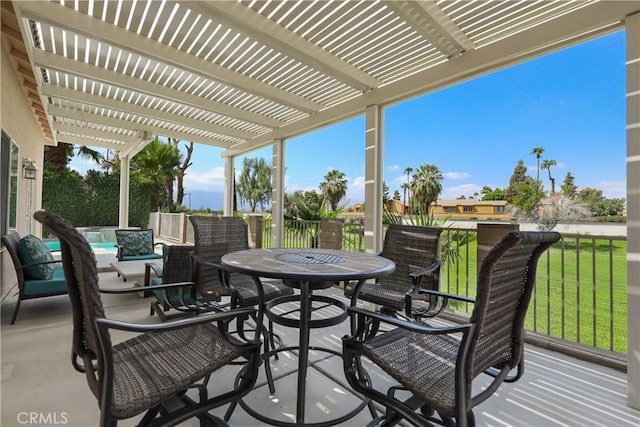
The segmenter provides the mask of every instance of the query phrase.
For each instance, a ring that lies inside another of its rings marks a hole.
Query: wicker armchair
[[[439,249],[439,239],[442,229],[434,227],[427,227],[408,225],[390,224],[384,239],[383,251],[379,255],[392,260],[396,265],[395,272],[373,283],[367,283],[360,290],[357,299],[380,305],[380,311],[388,314],[403,312],[407,317],[428,316],[437,314],[436,306],[430,298],[418,293],[419,289],[439,290],[439,274],[440,270]],[[356,283],[349,283],[345,289],[345,295],[353,300],[351,305],[355,306],[356,301],[353,297]]]
[[[540,256],[551,244],[559,240],[560,234],[553,232],[511,232],[495,245],[483,261],[478,276],[476,300],[433,291],[424,291],[447,301],[451,299],[474,303],[474,309],[468,323],[444,327],[435,327],[353,307],[349,309],[352,316],[354,334],[343,337],[343,357],[345,374],[352,388],[386,407],[383,426],[391,426],[404,419],[417,427],[438,424],[463,426],[476,424],[472,409],[491,396],[503,382],[514,382],[523,375],[524,319],[535,282],[537,262]],[[397,381],[399,386],[390,388],[386,393],[376,390],[363,366],[361,357],[366,357]],[[472,380],[483,372],[493,377],[491,384],[477,393],[472,393]],[[411,396],[404,401],[395,395],[397,390],[407,390]],[[378,333],[378,327],[385,324],[393,329]],[[378,324],[371,328],[371,322]]]
[[[223,421],[207,413],[212,409],[237,400],[250,391],[255,383],[260,360],[260,341],[243,341],[227,335],[226,325],[237,317],[250,315],[254,310],[247,308],[221,313],[207,314],[160,324],[135,324],[107,319],[101,301],[95,256],[86,240],[66,220],[54,214],[40,211],[33,216],[60,238],[63,265],[73,313],[74,332],[72,351],[72,362],[75,369],[86,375],[89,387],[100,403],[100,426],[115,426],[118,420],[127,419],[145,413],[139,425],[177,425],[188,419],[196,416],[205,424],[221,425]],[[216,384],[216,390],[229,390],[210,398],[207,392],[207,384],[212,373],[240,359],[245,360],[237,384]],[[113,345],[110,333],[111,329],[136,333],[134,337]],[[200,401],[193,400],[184,393],[190,388],[198,388]],[[111,292],[140,292],[139,287]],[[176,288],[185,284],[160,285],[165,288]]]

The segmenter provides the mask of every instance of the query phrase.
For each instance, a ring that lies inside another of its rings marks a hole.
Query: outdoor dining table
[[[265,315],[275,323],[299,329],[299,343],[295,346],[282,347],[268,353],[297,349],[299,353],[296,404],[296,423],[289,423],[273,419],[259,413],[240,402],[243,408],[251,415],[262,421],[273,425],[286,426],[305,425],[305,402],[308,355],[310,349],[341,355],[333,349],[309,346],[309,338],[311,329],[337,325],[347,318],[347,305],[341,300],[325,295],[313,295],[314,291],[331,287],[337,282],[362,281],[387,275],[395,271],[395,265],[391,260],[372,254],[325,249],[280,248],[282,249],[251,249],[229,253],[222,257],[221,262],[228,270],[253,276],[259,285],[261,278],[282,279],[286,285],[299,289],[300,293],[274,299],[266,304]],[[352,417],[365,407],[366,401],[356,408],[340,417],[313,424],[315,426],[330,426],[343,422]],[[312,319],[312,313],[319,306],[337,308],[339,314],[326,318]],[[292,302],[298,304],[298,308],[278,314],[274,308],[280,305]]]

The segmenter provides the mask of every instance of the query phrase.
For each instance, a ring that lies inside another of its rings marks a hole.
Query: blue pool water
[[[103,251],[116,253],[117,251],[115,247],[116,242],[100,242],[98,243],[90,243],[90,246],[94,249],[101,249],[101,253]],[[50,251],[60,251],[60,242],[57,240],[45,240],[44,242],[47,247]]]

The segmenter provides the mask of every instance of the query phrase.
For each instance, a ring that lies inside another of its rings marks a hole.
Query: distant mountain
[[[223,210],[223,192],[194,191],[186,192],[182,203],[188,208],[195,210],[209,208],[213,210]]]

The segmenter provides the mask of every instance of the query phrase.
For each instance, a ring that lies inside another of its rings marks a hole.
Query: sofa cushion
[[[21,262],[24,265],[41,263],[55,260],[49,250],[40,239],[32,235],[27,235],[22,238],[19,243],[17,252]],[[24,270],[25,278],[33,280],[48,280],[52,278],[54,274],[54,264],[42,264],[29,267]]]
[[[64,271],[62,266],[56,266],[54,269],[54,273],[51,279],[45,280],[25,280],[24,295],[30,297],[38,297],[52,295],[59,295],[67,293],[67,289],[65,280]]]

